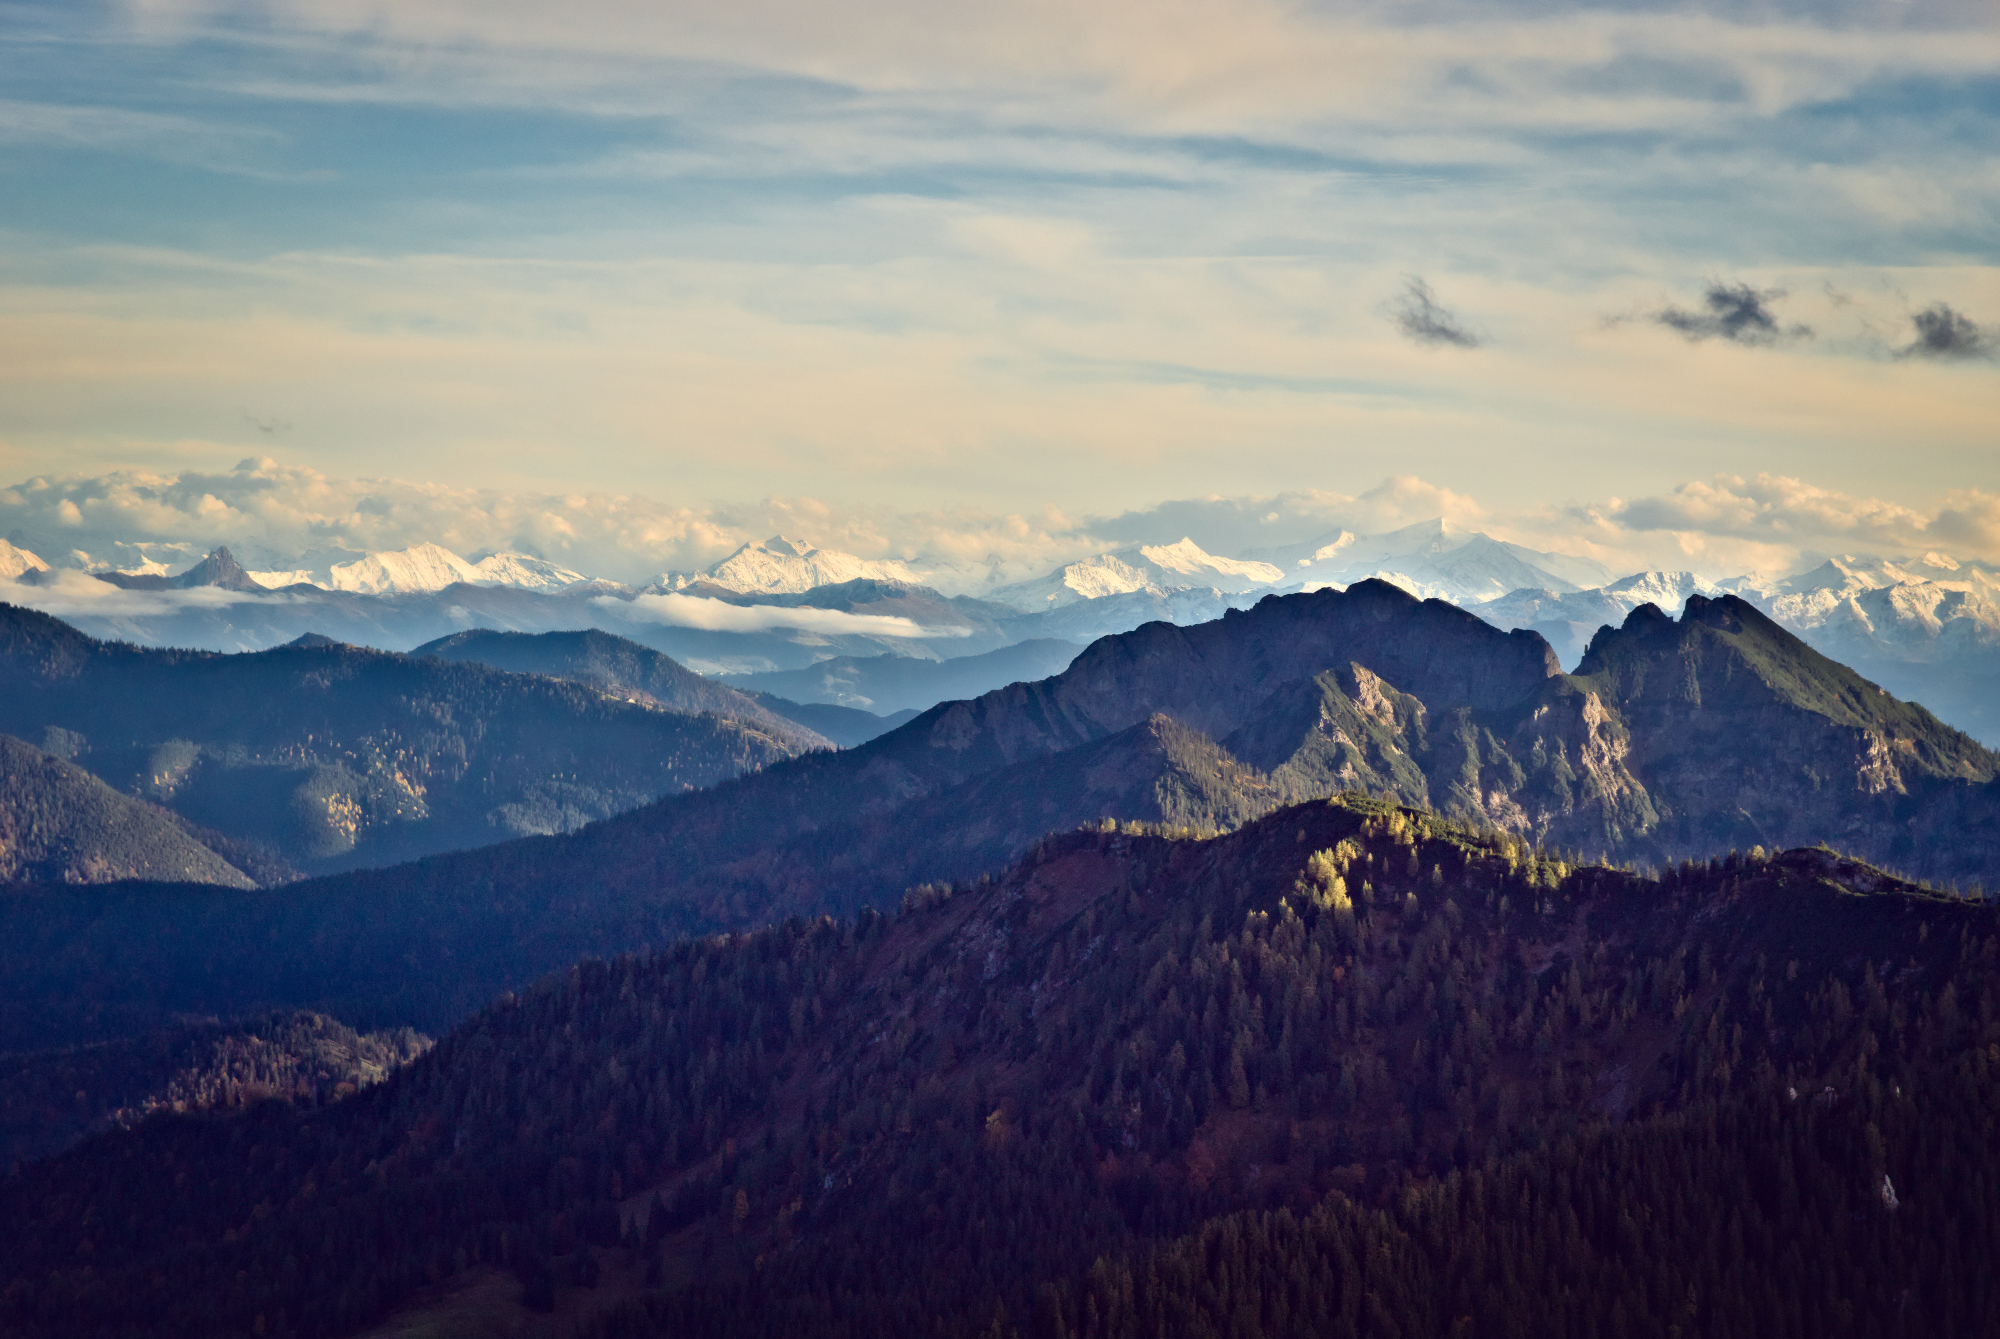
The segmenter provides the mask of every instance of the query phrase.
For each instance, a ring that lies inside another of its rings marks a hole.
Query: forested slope
[[[192,826],[169,811],[119,793],[83,769],[13,737],[0,734],[0,882],[71,884],[137,879],[170,880],[245,888],[256,886],[254,880],[202,839]]]
[[[585,965],[492,1006],[387,1083],[327,1108],[160,1121],[91,1143],[0,1185],[0,1324],[19,1334],[350,1334],[434,1284],[433,1309],[505,1272],[521,1315],[612,1308],[598,1333],[850,1335],[984,1332],[1004,1305],[1002,1332],[1122,1334],[1168,1307],[1177,1333],[1306,1333],[1309,1318],[1358,1308],[1373,1333],[1429,1333],[1469,1305],[1474,1334],[1517,1334],[1520,1301],[1557,1288],[1549,1313],[1604,1329],[1620,1307],[1631,1331],[1798,1332],[1844,1315],[1858,1332],[1899,1333],[1901,1323],[1990,1326],[1994,1294],[1970,1279],[1972,1242],[1994,1225],[1990,1146],[2000,1065],[2000,919],[1993,908],[1933,895],[1827,851],[1756,852],[1648,878],[1528,849],[1507,836],[1352,797],[1286,809],[1216,839],[1092,831],[1046,841],[1002,879],[914,892],[902,912],[680,943],[654,956]],[[1297,1285],[1286,1310],[1247,1317],[1226,1302],[1238,1259],[1244,1282],[1279,1273]],[[1821,1281],[1822,1297],[1770,1295],[1804,1277]],[[1471,1216],[1492,1225],[1455,1246],[1451,1226]],[[1292,1224],[1261,1219],[1209,1220],[1285,1208]]]
[[[273,1098],[312,1102],[330,1100],[373,1084],[424,1052],[430,1040],[406,1028],[362,1035],[323,1015],[293,1011],[225,1024],[215,1020],[185,1022],[139,1037],[94,1046],[0,1057],[0,1171],[12,1171],[20,1161],[48,1156],[99,1130],[135,1125],[155,1111],[238,1107]]]

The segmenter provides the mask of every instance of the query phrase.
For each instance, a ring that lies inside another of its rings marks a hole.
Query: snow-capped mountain
[[[332,589],[365,594],[405,594],[438,591],[456,582],[476,583],[481,572],[458,555],[434,543],[423,543],[398,551],[372,553],[356,561],[332,565],[326,585]]]
[[[1459,527],[1440,518],[1361,538],[1342,529],[1301,544],[1248,554],[1285,568],[1284,589],[1315,589],[1325,586],[1344,586],[1368,577],[1382,578],[1426,597],[1434,596],[1462,604],[1492,599],[1523,588],[1566,592],[1603,585],[1612,573],[1590,558],[1534,550]]]
[[[1774,618],[1790,626],[1812,628],[1841,615],[1842,607],[1871,592],[1903,587],[1929,587],[1991,598],[2000,597],[2000,574],[1976,562],[1962,562],[1934,551],[1917,558],[1886,558],[1839,555],[1809,570],[1777,581],[1755,581],[1753,588],[1745,591],[1746,598],[1760,598]]]
[[[1519,589],[1487,601],[1471,603],[1464,607],[1490,621],[1507,628],[1532,626],[1543,621],[1589,621],[1618,623],[1632,610],[1648,602],[1677,617],[1689,594],[1718,595],[1725,588],[1688,571],[1645,571],[1593,589],[1566,592],[1547,589]]]
[[[49,571],[49,565],[34,553],[22,548],[18,548],[8,541],[0,538],[0,577],[17,578],[30,571]]]
[[[1889,655],[1905,660],[1937,663],[1956,661],[1991,674],[2000,668],[2000,571],[1976,562],[1962,562],[1935,552],[1916,559],[1837,556],[1810,570],[1773,582],[1760,582],[1745,594],[1783,625],[1852,656]]]
[[[343,562],[325,562],[320,566],[253,571],[248,574],[267,590],[308,583],[324,589],[375,595],[427,594],[457,583],[552,592],[589,582],[592,578],[541,558],[510,551],[495,553],[474,564],[436,543],[422,543],[402,550],[371,553]]]
[[[1620,625],[1631,610],[1651,603],[1677,617],[1690,594],[1717,595],[1724,587],[1687,571],[1645,571],[1593,589],[1564,591],[1532,588],[1518,589],[1493,599],[1465,604],[1466,609],[1504,629],[1529,628],[1544,635],[1567,666],[1579,660],[1592,635],[1601,625]]]
[[[1162,594],[1187,588],[1233,594],[1268,587],[1284,578],[1283,570],[1267,562],[1226,558],[1208,554],[1186,536],[1176,543],[1116,550],[1064,566],[1042,578],[1000,587],[986,593],[985,598],[1027,612],[1041,612],[1083,601],[1139,592]]]
[[[1988,743],[2000,743],[2000,570],[1931,552],[1919,558],[1834,557],[1804,572],[1784,577],[1746,576],[1710,581],[1690,572],[1644,572],[1591,589],[1564,591],[1531,587],[1464,607],[1503,628],[1529,628],[1544,635],[1566,665],[1575,666],[1599,626],[1620,624],[1633,608],[1649,602],[1676,616],[1690,594],[1738,593],[1821,652],[1854,668],[1898,696],[1920,703]]]
[[[915,582],[919,579],[904,563],[894,560],[868,560],[837,551],[819,549],[778,534],[769,540],[748,542],[726,558],[700,572],[671,572],[661,575],[658,585],[669,591],[679,590],[704,581],[741,594],[799,594],[819,587],[863,579]]]
[[[274,590],[297,584],[322,585],[315,578],[315,571],[311,568],[281,570],[252,570],[247,574],[260,585],[269,590]],[[163,576],[168,570],[164,565],[149,562],[140,569],[124,569],[127,575],[138,575],[155,570]]]
[[[491,586],[501,586],[540,591],[557,591],[590,582],[592,578],[544,559],[514,552],[494,553],[471,566],[478,575],[472,584]]]

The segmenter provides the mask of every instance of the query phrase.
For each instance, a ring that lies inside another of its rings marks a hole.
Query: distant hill
[[[383,1079],[427,1050],[431,1040],[406,1028],[364,1035],[322,1015],[293,1011],[227,1025],[214,1021],[182,1023],[136,1038],[87,1047],[32,1054],[0,1056],[0,1174],[10,1173],[20,1162],[52,1155],[87,1135],[115,1128],[130,1128],[158,1111],[188,1112],[237,1107],[272,1099],[318,1103],[337,1099]]]
[[[257,882],[192,833],[191,825],[168,810],[119,793],[82,768],[13,737],[0,734],[0,882],[65,884],[100,883],[122,879],[190,882],[250,889]]]
[[[147,649],[92,640],[47,615],[0,605],[0,729],[36,739],[59,730],[70,759],[119,791],[154,802],[228,837],[267,849],[311,872],[382,863],[534,833],[556,832],[782,760],[819,744],[817,737],[752,707],[749,720],[658,709],[617,700],[595,687],[324,642],[238,655]]]
[[[853,747],[893,730],[919,714],[915,709],[906,709],[882,715],[858,708],[820,702],[800,703],[768,693],[745,689],[747,695],[771,711],[821,735],[841,748]]]
[[[893,655],[831,658],[804,669],[722,676],[729,682],[748,691],[765,691],[800,703],[831,703],[885,714],[906,710],[923,711],[943,701],[973,698],[1011,683],[1039,680],[1064,671],[1082,649],[1078,643],[1051,639],[1032,639],[977,655],[935,660]]]
[[[1990,1048],[2000,1047],[2000,910],[1931,894],[1825,849],[1732,856],[1643,878],[1375,800],[1349,796],[1281,810],[1222,838],[1194,839],[1113,826],[1049,840],[990,881],[916,890],[899,911],[678,942],[656,954],[585,964],[495,1002],[389,1080],[338,1103],[151,1121],[0,1180],[0,1328],[26,1339],[274,1333],[509,1333],[555,1325],[589,1337],[1000,1336],[1537,1334],[1557,1315],[1570,1333],[1908,1334],[1990,1334],[2000,1318],[1988,1257],[2000,1220]]]
[[[512,672],[539,674],[592,685],[613,695],[672,712],[709,715],[738,720],[793,743],[801,749],[826,746],[827,739],[734,688],[696,674],[664,654],[625,638],[595,629],[539,634],[473,629],[423,644],[409,653],[413,657],[435,656],[443,660],[473,662]]]

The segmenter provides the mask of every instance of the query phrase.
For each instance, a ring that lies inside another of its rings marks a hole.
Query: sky
[[[2000,560],[2000,10],[1982,0],[1681,4],[992,0],[987,4],[462,0],[157,0],[0,4],[0,483],[0,530],[55,561],[230,539],[266,553],[437,540],[467,552],[517,546],[624,579],[701,564],[774,529],[870,556],[917,556],[1016,573],[1106,541],[1180,537],[1227,550],[1443,516],[1524,542],[1636,564],[1748,571],[1837,551],[1936,550]]]

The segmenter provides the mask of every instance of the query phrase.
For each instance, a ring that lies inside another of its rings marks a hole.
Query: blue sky
[[[728,518],[785,514],[856,547],[997,543],[1013,517],[1027,532],[1193,496],[1364,495],[1388,478],[1417,478],[1471,521],[1606,546],[1620,537],[1575,519],[1675,515],[1688,525],[1622,537],[1735,565],[1852,539],[1817,503],[1778,538],[1702,529],[1696,511],[1632,504],[1767,477],[1769,497],[1839,497],[1852,515],[1973,516],[1950,532],[1961,551],[2000,557],[2000,156],[2000,22],[1989,5],[1904,3],[1745,6],[1291,5],[1248,0],[1002,0],[976,9],[873,0],[853,4],[302,0],[276,4],[144,0],[129,5],[0,4],[0,459],[6,478],[217,472],[266,454],[296,478],[396,479],[452,495],[644,497],[690,556],[733,535]]]

